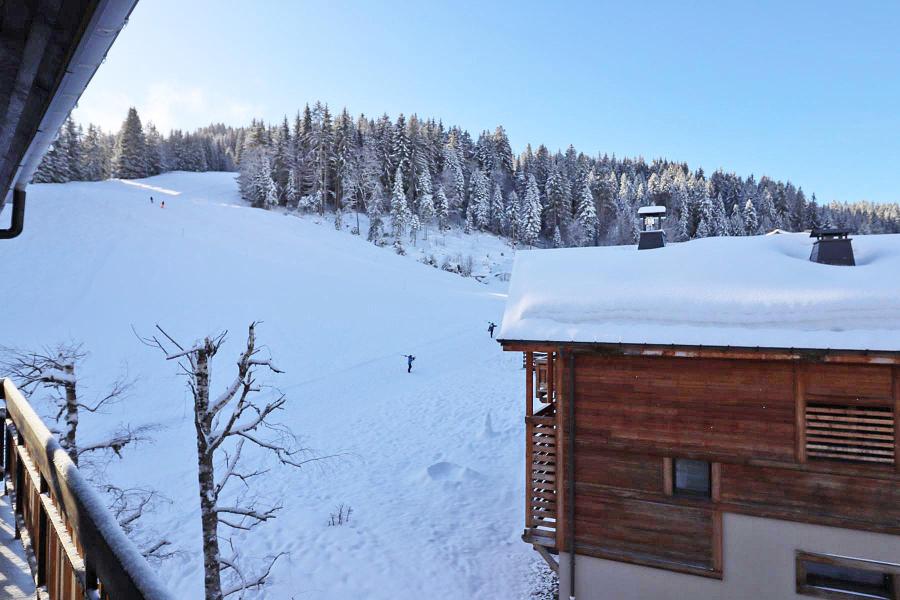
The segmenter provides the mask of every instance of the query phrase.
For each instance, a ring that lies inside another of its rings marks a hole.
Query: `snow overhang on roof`
[[[4,64],[10,67],[0,70],[0,143],[0,212],[14,189],[24,190],[31,179],[43,155],[54,139],[60,127],[78,100],[125,23],[137,0],[69,0],[55,3],[13,2],[5,7],[0,37],[4,50]]]
[[[643,206],[638,209],[638,216],[649,216],[664,215],[666,212],[666,208],[663,206],[659,206],[654,205],[650,206]]]
[[[812,241],[807,234],[786,234],[777,236],[709,238],[671,245],[654,252],[640,252],[632,246],[523,251],[516,258],[499,338],[506,341],[573,343],[825,349],[860,351],[900,352],[900,235],[858,236],[854,238],[858,267],[850,268],[809,262]]]

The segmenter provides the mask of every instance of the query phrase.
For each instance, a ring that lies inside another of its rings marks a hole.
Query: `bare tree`
[[[75,464],[79,465],[79,459],[85,454],[106,451],[110,451],[120,456],[123,448],[127,445],[146,440],[146,434],[153,428],[149,426],[137,427],[123,426],[101,439],[80,445],[77,436],[80,410],[95,413],[107,406],[122,401],[133,383],[125,377],[116,380],[106,394],[97,398],[92,402],[83,401],[79,394],[76,368],[86,356],[80,344],[61,344],[53,348],[49,348],[39,352],[4,349],[4,354],[8,357],[3,365],[24,391],[31,393],[41,387],[50,391],[53,401],[58,409],[55,418],[57,423],[63,420],[63,431],[53,431],[60,436],[60,444]]]
[[[105,484],[102,489],[111,500],[110,509],[122,529],[136,544],[145,558],[160,560],[170,558],[177,553],[171,549],[172,544],[168,539],[149,540],[139,531],[138,522],[143,516],[147,510],[161,502],[171,502],[160,495],[157,491],[143,488],[123,488],[110,484]]]
[[[250,490],[250,481],[268,471],[264,469],[246,469],[240,464],[245,446],[254,446],[274,456],[280,464],[298,468],[315,459],[299,446],[297,438],[286,426],[271,421],[270,417],[285,405],[285,395],[273,392],[267,401],[262,399],[263,388],[256,379],[258,369],[281,374],[270,358],[264,358],[256,346],[255,322],[249,325],[246,347],[238,358],[236,376],[216,397],[210,395],[211,364],[225,339],[227,331],[186,348],[157,325],[158,335],[144,339],[145,343],[161,350],[168,360],[178,361],[187,378],[194,401],[194,419],[197,442],[198,475],[203,541],[206,600],[219,600],[232,595],[242,599],[245,592],[263,586],[280,554],[267,557],[265,566],[250,574],[245,572],[238,547],[230,534],[235,530],[250,530],[275,517],[281,505],[262,506]],[[228,503],[223,493],[227,485],[237,480],[245,486],[244,493]],[[230,551],[228,556],[222,555],[220,546],[223,539]],[[219,537],[220,525],[226,527],[229,535]]]
[[[52,430],[60,439],[60,444],[76,466],[87,454],[112,453],[121,458],[121,452],[126,446],[149,440],[148,434],[156,428],[152,425],[134,426],[126,424],[96,440],[81,443],[77,435],[81,410],[94,413],[123,400],[134,383],[124,376],[114,381],[108,392],[90,402],[83,401],[78,385],[76,370],[87,355],[80,344],[69,343],[35,352],[4,348],[0,350],[5,356],[3,365],[25,392],[33,393],[41,387],[51,392],[51,398],[57,409],[55,416],[56,423],[63,421],[63,431]],[[134,538],[141,537],[136,530],[138,521],[143,515],[146,508],[161,498],[157,492],[140,488],[121,488],[102,481],[100,469],[92,473],[88,470],[88,477],[96,486],[105,491],[111,503],[110,507],[124,531]],[[149,543],[143,554],[149,558],[166,558],[172,554],[168,550],[170,541],[163,539]]]

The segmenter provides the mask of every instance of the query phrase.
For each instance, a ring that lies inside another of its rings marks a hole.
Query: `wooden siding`
[[[888,533],[900,534],[900,485],[895,481],[865,477],[744,465],[724,464],[722,468],[722,502],[731,506],[731,511],[761,516]]]
[[[577,550],[581,553],[616,559],[632,559],[656,566],[695,569],[715,574],[714,514],[712,508],[669,504],[663,502],[617,496],[613,493],[580,490],[576,496],[576,530]]]
[[[741,362],[724,360],[609,357],[589,355],[580,357],[576,380],[576,438],[596,447],[607,446],[647,450],[683,456],[716,458],[746,456],[774,460],[793,461],[795,457],[795,412],[793,390],[793,370],[790,364],[766,362]]]
[[[721,514],[729,512],[900,535],[900,466],[833,461],[806,455],[805,414],[807,402],[892,407],[896,416],[900,410],[900,368],[887,365],[822,363],[762,360],[631,356],[578,352],[575,374],[575,542],[578,553],[719,578],[728,567],[721,563]],[[671,460],[680,457],[707,460],[712,464],[712,499],[672,497]],[[561,457],[568,446],[569,374],[563,367],[558,371],[557,442]],[[568,472],[557,479],[558,506],[569,503]],[[567,550],[571,530],[561,509],[558,548]]]

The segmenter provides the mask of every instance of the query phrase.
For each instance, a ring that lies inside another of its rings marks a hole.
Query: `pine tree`
[[[489,209],[490,218],[489,219],[491,230],[496,233],[500,233],[503,219],[504,217],[504,205],[502,193],[500,186],[495,183],[491,197]]]
[[[696,237],[701,238],[709,237],[717,235],[715,228],[713,203],[709,197],[705,195],[700,201],[699,206],[700,218],[696,233]]]
[[[443,185],[438,185],[435,195],[435,210],[438,221],[438,226],[441,231],[446,230],[449,226],[449,205],[447,197],[444,191]]]
[[[579,241],[580,245],[589,245],[593,244],[595,238],[597,227],[597,217],[594,199],[586,179],[578,195],[576,210],[576,219],[578,223],[580,231]]]
[[[80,126],[76,125],[70,116],[65,121],[61,135],[66,140],[63,147],[65,155],[63,159],[66,164],[65,171],[67,174],[67,180],[72,181],[76,181],[83,180],[82,165],[83,150],[82,145],[82,130]]]
[[[289,169],[287,186],[285,192],[285,199],[288,207],[296,207],[299,199],[299,193],[295,175],[296,171],[295,169]]]
[[[147,123],[146,144],[147,168],[147,175],[158,175],[164,171],[162,151],[163,140],[156,128],[152,123]]]
[[[392,222],[393,234],[399,240],[409,224],[411,214],[408,205],[406,193],[404,189],[404,181],[402,167],[398,167],[394,177],[394,181],[391,198],[391,205],[390,214]]]
[[[420,179],[427,181],[428,192],[421,194],[419,202],[419,215],[421,224],[424,230],[424,236],[427,241],[428,229],[428,225],[436,217],[436,209],[430,189],[430,178],[424,176]],[[424,182],[420,186],[420,192],[425,189]]]
[[[559,228],[557,225],[554,229],[554,235],[553,233],[552,243],[554,248],[563,248],[563,243]]]
[[[146,144],[140,119],[135,108],[131,106],[116,141],[113,160],[113,173],[116,178],[130,179],[141,178],[147,176],[147,163]]]
[[[507,196],[503,219],[503,231],[510,239],[514,248],[518,242],[520,234],[519,229],[519,220],[520,202],[517,194],[515,190],[511,190]]]
[[[742,236],[746,235],[746,227],[743,216],[743,212],[738,204],[735,204],[732,209],[732,214],[730,218],[730,234],[736,236]]]
[[[723,200],[721,195],[719,195],[713,204],[712,219],[712,235],[717,236],[726,236],[731,235],[730,224],[725,209]]]
[[[367,236],[368,241],[375,243],[380,245],[383,235],[383,218],[382,220],[383,211],[381,205],[381,198],[379,194],[372,194],[366,206],[366,211],[369,218],[369,226]]]
[[[101,138],[101,131],[91,123],[87,128],[87,132],[82,147],[84,155],[82,162],[82,174],[84,179],[90,181],[100,181],[108,176],[108,168],[109,158],[106,153],[105,147]]]
[[[472,175],[470,203],[467,215],[471,215],[472,225],[479,229],[485,229],[489,224],[490,203],[487,178],[481,170],[476,170]]]
[[[521,240],[532,247],[537,241],[540,234],[541,226],[541,209],[540,196],[536,179],[533,175],[529,175],[527,182],[520,219]]]
[[[743,213],[744,231],[746,235],[757,235],[759,232],[759,221],[755,207],[752,201],[752,199],[748,198],[743,208]]]
[[[263,181],[264,189],[264,196],[263,207],[269,209],[278,205],[278,192],[276,183],[273,177],[272,161],[267,157],[261,164],[262,168],[261,177]]]

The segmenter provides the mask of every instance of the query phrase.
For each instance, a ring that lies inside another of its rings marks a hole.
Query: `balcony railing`
[[[5,471],[4,492],[13,494],[17,531],[31,556],[36,583],[49,600],[169,600],[173,598],[137,549],[125,535],[99,495],[79,471],[27,401],[9,379],[4,379],[0,388],[5,405],[4,429],[1,437]]]
[[[558,546],[558,476],[557,461],[558,451],[555,379],[557,363],[555,353],[538,353],[526,352],[525,356],[526,380],[526,512],[524,540],[534,545],[552,567],[557,563],[548,555],[557,553]]]

